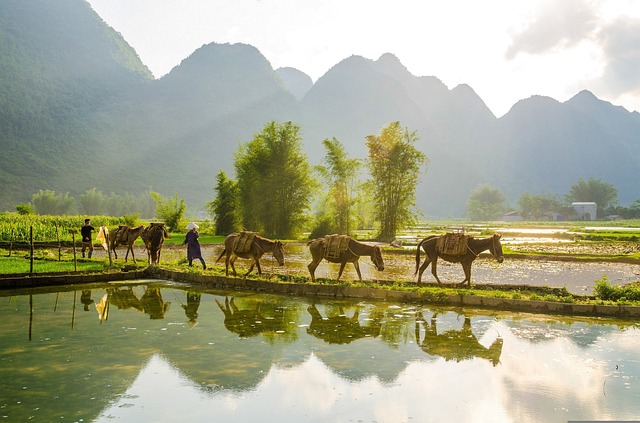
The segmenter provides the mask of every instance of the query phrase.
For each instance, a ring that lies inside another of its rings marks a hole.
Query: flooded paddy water
[[[154,280],[134,282],[0,292],[0,419],[13,422],[87,421],[224,422],[270,421],[287,422],[432,422],[455,421],[496,422],[565,422],[569,420],[632,420],[640,416],[640,326],[634,322],[595,318],[589,319],[363,301],[288,297],[247,292],[221,292]]]

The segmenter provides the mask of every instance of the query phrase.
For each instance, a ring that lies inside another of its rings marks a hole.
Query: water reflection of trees
[[[204,391],[230,390],[235,392],[254,389],[274,367],[294,367],[307,362],[311,353],[336,375],[352,380],[374,377],[384,383],[393,383],[411,362],[445,359],[457,362],[477,357],[495,365],[501,359],[502,345],[491,330],[499,319],[500,330],[532,344],[555,338],[564,338],[584,347],[601,335],[619,330],[608,320],[555,317],[551,318],[521,314],[450,309],[350,300],[315,298],[311,301],[281,296],[239,292],[233,297],[207,291],[197,292],[170,285],[153,284],[126,286],[120,284],[67,287],[42,295],[25,293],[0,308],[3,324],[4,354],[16,360],[4,368],[7,384],[0,391],[7,399],[26,401],[19,388],[51,380],[41,391],[57,392],[64,398],[81,397],[84,391],[91,392],[93,397],[112,399],[123,393],[153,354],[159,354]],[[89,305],[92,311],[111,303],[111,321],[102,321],[97,331],[95,313],[73,313],[73,309]],[[84,380],[88,371],[94,376],[80,388],[55,382],[61,380]],[[33,324],[38,345],[24,346],[27,320],[30,340]],[[51,366],[47,363],[62,361],[73,356],[74,366]],[[100,345],[100,354],[87,354],[84,347]],[[148,319],[142,312],[162,316],[169,322]],[[168,298],[180,302],[182,307],[168,310]],[[183,330],[195,318],[201,323],[193,330]],[[70,336],[68,327],[75,317],[79,324]],[[104,380],[118,380],[118,384],[103,384]],[[45,341],[56,348],[43,348]],[[28,403],[36,408],[38,400]]]
[[[416,341],[422,350],[428,354],[444,357],[446,361],[453,360],[457,362],[468,360],[478,357],[488,360],[495,366],[499,363],[503,345],[503,339],[498,336],[488,348],[481,344],[472,330],[470,316],[464,316],[464,323],[460,330],[453,329],[438,333],[437,324],[438,313],[437,312],[432,315],[429,324],[424,318],[422,313],[417,313],[415,327],[415,335]],[[420,322],[424,328],[424,333],[421,339]]]
[[[338,313],[330,314],[323,318],[315,303],[310,306],[307,309],[311,316],[311,322],[307,329],[307,333],[330,344],[347,344],[361,338],[368,336],[376,337],[380,334],[381,322],[379,318],[370,319],[367,325],[361,325],[359,319],[360,307],[356,306],[351,318],[346,315],[342,306],[338,307]]]
[[[252,337],[261,334],[273,339],[274,335],[281,335],[281,338],[293,341],[298,338],[295,323],[300,319],[295,310],[288,307],[284,307],[277,302],[252,299],[243,299],[242,308],[237,305],[234,297],[225,297],[224,305],[217,299],[215,300],[218,306],[223,313],[224,317],[224,325],[230,332],[238,334],[241,337]]]

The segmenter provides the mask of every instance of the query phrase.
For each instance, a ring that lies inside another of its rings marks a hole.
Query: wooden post
[[[11,234],[11,235],[9,247],[9,257],[11,257],[12,253],[12,248],[14,233],[14,229],[12,225]]]
[[[59,228],[57,224],[55,224],[56,232],[56,236],[58,243],[58,261],[61,261],[61,245],[59,233]]]
[[[71,232],[72,236],[73,251],[73,255],[74,271],[77,271],[77,266],[76,249],[75,236],[75,232]]]
[[[109,269],[111,269],[113,265],[112,254],[111,256],[110,239],[110,235],[109,233],[105,233],[105,241],[107,245],[107,252],[109,260]]]
[[[33,236],[33,226],[30,226],[30,272],[28,273],[32,274],[33,273],[34,255]]]

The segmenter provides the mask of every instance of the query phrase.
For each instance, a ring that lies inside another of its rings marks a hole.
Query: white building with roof
[[[577,216],[577,220],[596,220],[597,214],[597,203],[593,202],[573,202],[572,206]]]

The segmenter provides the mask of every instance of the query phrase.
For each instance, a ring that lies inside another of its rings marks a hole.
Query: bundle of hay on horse
[[[116,247],[120,245],[127,245],[127,251],[125,257],[125,263],[128,259],[129,251],[131,253],[134,263],[136,263],[133,247],[135,241],[142,233],[146,226],[142,225],[135,227],[120,225],[118,228],[110,232],[109,239],[110,248],[113,252],[116,260],[117,256]]]
[[[489,250],[499,263],[502,263],[504,259],[501,242],[501,234],[495,234],[487,238],[477,239],[472,236],[458,233],[450,233],[442,235],[433,235],[421,240],[417,247],[415,258],[416,262],[414,275],[418,274],[417,284],[421,284],[421,278],[423,273],[431,262],[432,264],[432,273],[438,283],[442,283],[437,274],[437,261],[439,257],[449,262],[457,263],[461,263],[465,274],[465,278],[460,284],[467,282],[470,287],[471,283],[471,263],[484,251]],[[426,254],[426,258],[423,264],[420,265],[421,248]]]
[[[378,271],[384,270],[384,261],[382,255],[382,251],[380,246],[374,246],[359,242],[346,235],[335,235],[330,235],[310,241],[307,244],[312,255],[312,261],[308,266],[309,271],[312,279],[315,283],[315,271],[320,262],[324,259],[333,263],[340,263],[340,268],[337,280],[339,280],[347,263],[352,262],[361,282],[362,280],[359,264],[359,260],[360,256],[369,256]]]
[[[225,264],[225,272],[228,277],[230,264],[233,271],[233,275],[238,276],[234,264],[238,257],[252,260],[251,266],[245,275],[245,278],[253,269],[256,265],[258,274],[262,274],[260,263],[260,259],[264,253],[272,253],[280,267],[284,265],[284,244],[280,241],[274,241],[263,237],[254,232],[245,231],[238,233],[233,233],[227,236],[224,243],[224,248],[216,262],[220,261],[221,258],[226,255]]]
[[[165,240],[169,235],[163,223],[154,222],[144,230],[141,236],[145,245],[147,252],[149,264],[159,265],[161,248]]]

